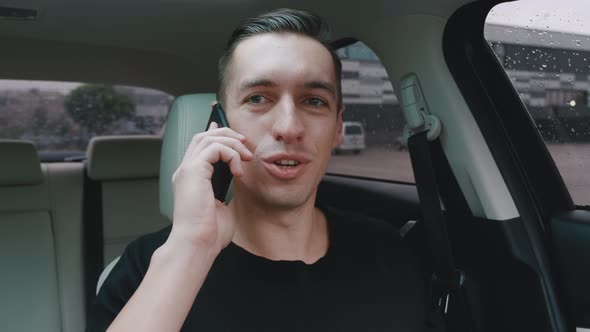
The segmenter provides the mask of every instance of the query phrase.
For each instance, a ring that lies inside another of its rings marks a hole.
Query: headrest
[[[142,136],[108,136],[96,137],[91,140],[89,144],[87,153],[88,159],[88,176],[93,180],[114,180],[155,178],[159,176],[160,156],[162,141],[161,137],[144,135]]]
[[[42,183],[43,179],[40,162],[35,148],[32,142],[13,140],[0,139],[0,158],[3,162],[0,162],[0,186],[36,185]]]
[[[163,141],[160,168],[160,213],[172,221],[173,211],[173,201],[172,176],[182,161],[185,152],[194,135],[205,130],[211,111],[211,103],[216,100],[215,94],[210,93],[208,94],[195,94],[178,97],[174,102],[168,115]]]

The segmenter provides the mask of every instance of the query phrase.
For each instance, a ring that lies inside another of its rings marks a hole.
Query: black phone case
[[[217,200],[224,201],[232,179],[232,175],[228,164],[220,161],[213,164],[214,170],[211,181],[214,195]],[[226,117],[224,112],[219,104],[215,104],[212,108],[211,114],[206,129],[207,131],[212,121],[215,122],[221,127],[229,127]]]

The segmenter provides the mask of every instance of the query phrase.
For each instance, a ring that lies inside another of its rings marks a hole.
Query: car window
[[[334,174],[349,175],[407,182],[414,182],[409,154],[405,145],[402,141],[402,133],[405,122],[401,108],[385,69],[377,56],[371,49],[361,42],[357,42],[348,46],[338,49],[337,53],[342,61],[342,90],[345,109],[343,116],[344,126],[342,143],[335,149],[327,173]]]
[[[529,112],[546,144],[576,205],[590,205],[590,131],[590,113],[589,102],[590,80],[590,2],[573,0],[553,1],[538,1],[525,0],[501,4],[493,8],[486,20],[485,37]]]
[[[350,126],[346,126],[344,129],[344,135],[358,135],[362,134],[362,130],[360,126],[356,125],[352,125]]]
[[[34,142],[42,160],[50,161],[57,154],[65,157],[83,154],[89,141],[93,136],[106,135],[158,134],[165,120],[166,114],[173,99],[171,95],[155,90],[129,86],[115,86],[69,82],[25,81],[19,80],[0,80],[0,138],[27,140]]]

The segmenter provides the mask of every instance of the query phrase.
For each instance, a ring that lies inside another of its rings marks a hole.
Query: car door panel
[[[566,302],[565,306],[570,312],[575,322],[577,327],[583,327],[590,328],[590,211],[579,210],[569,212],[560,214],[551,220],[552,242],[554,259],[558,272],[558,279],[562,285],[565,296]]]

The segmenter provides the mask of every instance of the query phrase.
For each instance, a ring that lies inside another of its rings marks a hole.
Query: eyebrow
[[[240,83],[239,88],[241,90],[245,90],[250,88],[259,87],[276,87],[277,85],[276,83],[268,79],[255,79],[253,80],[247,80],[243,82]]]
[[[303,85],[305,88],[314,89],[321,89],[325,90],[329,92],[333,95],[336,95],[336,90],[334,85],[328,82],[324,81],[310,81],[312,82],[307,82]]]
[[[275,87],[279,85],[271,80],[263,78],[259,79],[247,80],[240,83],[239,90],[244,90],[257,87]],[[302,87],[309,89],[321,89],[327,91],[335,96],[336,94],[336,90],[335,86],[331,83],[326,81],[310,81],[304,83]]]

